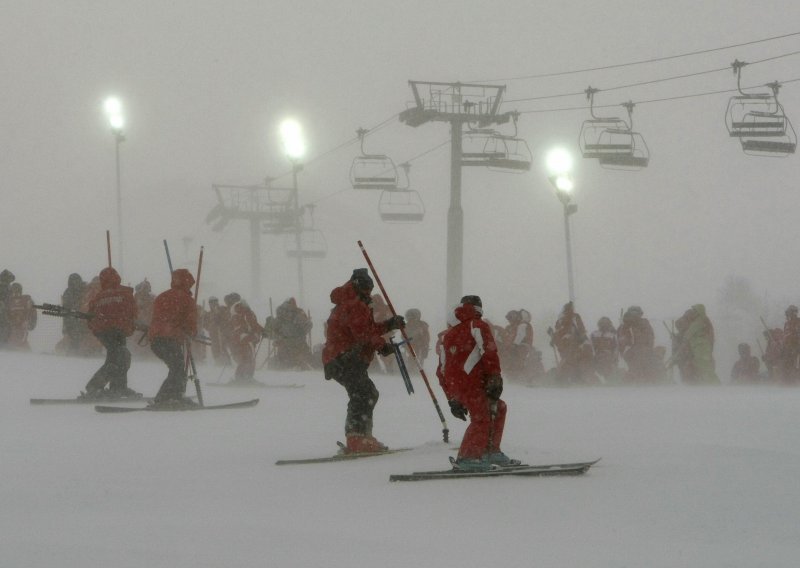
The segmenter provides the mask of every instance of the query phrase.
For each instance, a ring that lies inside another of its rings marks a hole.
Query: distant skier
[[[10,324],[8,318],[8,302],[11,292],[10,288],[15,279],[15,275],[11,271],[4,269],[0,274],[0,347],[6,346],[10,333]]]
[[[311,350],[308,343],[308,335],[313,326],[313,324],[303,309],[298,307],[294,298],[289,298],[277,307],[276,315],[268,317],[265,323],[263,335],[273,341],[275,349],[274,368],[281,369],[308,370],[312,368],[311,361]]]
[[[263,329],[258,322],[254,312],[238,293],[234,292],[224,296],[224,302],[229,311],[228,340],[229,349],[234,360],[237,364],[233,381],[245,383],[255,382],[254,376],[255,372],[255,346],[262,337]]]
[[[606,317],[601,317],[598,321],[596,330],[592,332],[590,337],[594,353],[594,368],[595,372],[608,382],[613,380],[617,377],[619,353],[617,333],[610,318]]]
[[[406,324],[405,331],[407,336],[421,366],[424,366],[424,362],[429,353],[431,337],[428,323],[421,319],[421,310],[413,308],[406,311],[405,316]],[[405,344],[404,347],[410,357],[410,351]]]
[[[731,379],[734,384],[755,384],[759,382],[759,378],[760,363],[759,359],[751,354],[751,348],[749,344],[745,343],[739,343],[738,348],[739,358],[734,365],[731,372]]]
[[[593,357],[592,348],[582,318],[574,309],[574,303],[571,301],[564,305],[555,326],[551,344],[555,346],[560,357],[560,361],[557,371],[558,380],[563,384],[584,384],[596,382],[596,377],[592,369],[592,361]]]
[[[791,305],[785,311],[786,319],[783,332],[783,342],[781,352],[781,374],[783,382],[789,384],[797,383],[800,379],[800,319],[797,306]]]
[[[442,385],[448,400],[452,414],[463,421],[470,417],[470,423],[465,432],[456,461],[456,468],[473,471],[489,470],[493,465],[506,466],[519,464],[519,460],[513,460],[500,450],[507,410],[505,402],[500,399],[503,389],[503,381],[497,347],[489,324],[482,319],[482,302],[479,296],[469,294],[461,299],[461,303],[454,311],[458,323],[449,329],[442,338],[442,366],[444,379]]]
[[[681,334],[681,344],[679,348],[679,353],[684,354],[688,357],[688,367],[691,371],[691,379],[693,384],[719,384],[719,379],[716,373],[713,355],[713,349],[715,336],[713,326],[705,311],[705,306],[701,304],[695,304],[683,316],[688,324],[685,330]]]
[[[55,348],[56,352],[68,355],[80,355],[82,346],[88,331],[86,320],[75,318],[63,318],[62,327],[62,338]],[[86,289],[86,284],[78,273],[71,273],[68,278],[68,284],[61,297],[61,306],[66,310],[81,311],[83,300]]]
[[[21,283],[15,282],[10,285],[10,295],[7,302],[7,313],[10,330],[8,341],[8,347],[15,350],[30,351],[30,346],[28,342],[28,333],[36,327],[37,321],[37,313],[30,295],[23,294],[23,289]]]
[[[334,306],[327,321],[326,343],[322,355],[326,380],[335,380],[346,389],[349,399],[345,424],[346,451],[352,453],[364,453],[384,451],[386,447],[373,436],[373,411],[380,394],[367,372],[376,352],[387,357],[394,349],[383,337],[387,332],[405,327],[403,316],[393,316],[380,323],[374,321],[370,294],[373,288],[373,282],[366,268],[354,269],[351,279],[333,290],[329,296]]]
[[[131,361],[131,354],[126,345],[126,338],[134,333],[137,310],[132,288],[121,285],[121,278],[115,269],[108,267],[101,271],[99,277],[100,289],[88,304],[87,311],[94,316],[88,321],[89,329],[106,350],[106,358],[104,363],[85,386],[85,397],[137,397],[142,396],[127,387],[127,375]],[[107,384],[109,391],[104,391]]]
[[[655,355],[654,347],[654,331],[648,319],[644,317],[644,312],[640,306],[630,306],[624,313],[622,323],[617,331],[619,350],[628,367],[625,377],[629,383],[650,383],[659,380],[661,376],[659,365]]]
[[[190,288],[196,282],[190,272],[184,268],[172,271],[171,288],[157,296],[153,305],[153,315],[148,335],[153,353],[165,363],[169,369],[168,376],[163,382],[154,400],[154,404],[171,406],[194,405],[193,401],[184,398],[187,378],[185,362],[185,345],[197,332],[197,319],[196,304]]]

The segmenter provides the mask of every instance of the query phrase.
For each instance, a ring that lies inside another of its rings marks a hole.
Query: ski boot
[[[198,406],[199,405],[189,398],[184,397],[180,398],[171,398],[155,399],[147,406],[156,410],[177,410],[190,409]]]
[[[485,455],[480,458],[468,458],[460,457],[456,459],[450,458],[451,463],[455,472],[478,472],[489,471],[498,468],[489,461],[488,456]]]
[[[117,399],[134,400],[143,398],[142,392],[141,394],[127,387],[121,387],[123,388],[114,389],[109,391],[110,397]]]
[[[343,450],[343,453],[378,453],[387,451],[388,447],[377,440],[377,439],[370,435],[352,433],[347,435],[347,442],[346,446]]]
[[[498,466],[502,468],[509,467],[520,466],[522,462],[517,459],[513,459],[509,457],[501,451],[489,453],[488,459],[490,464]]]

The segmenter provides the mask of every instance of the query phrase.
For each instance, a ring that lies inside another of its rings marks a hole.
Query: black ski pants
[[[185,392],[187,379],[182,341],[175,338],[163,337],[157,337],[152,340],[151,349],[156,356],[165,362],[169,370],[168,375],[162,384],[155,398],[155,402],[163,402],[169,400],[181,400]]]
[[[351,351],[342,354],[325,366],[325,379],[333,379],[346,389],[349,399],[345,427],[346,435],[353,434],[372,435],[373,411],[379,397],[379,392],[368,374],[369,363],[364,362],[357,351]]]
[[[108,384],[111,391],[117,391],[127,389],[127,375],[131,362],[131,354],[126,345],[126,336],[120,329],[112,329],[107,331],[95,333],[96,337],[106,349],[106,358],[104,363],[88,382],[85,389],[88,394],[104,389]]]

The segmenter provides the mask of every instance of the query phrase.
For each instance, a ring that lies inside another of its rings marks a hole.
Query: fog
[[[364,263],[354,242],[363,239],[397,307],[420,307],[433,322],[443,320],[447,205],[449,197],[449,152],[447,144],[412,162],[411,181],[427,207],[423,224],[385,225],[376,214],[378,194],[349,189],[348,170],[359,150],[354,130],[390,122],[366,139],[367,152],[389,154],[398,165],[449,140],[449,126],[439,122],[411,128],[395,118],[412,100],[408,80],[490,81],[507,86],[503,111],[520,110],[519,134],[531,147],[534,166],[522,176],[466,167],[463,177],[465,223],[464,292],[482,294],[488,315],[498,320],[510,308],[527,307],[539,330],[567,299],[561,207],[544,172],[544,153],[559,144],[578,154],[577,137],[588,112],[584,95],[531,101],[527,99],[599,88],[596,105],[653,100],[735,88],[734,73],[719,72],[606,92],[602,89],[727,67],[734,59],[756,61],[797,51],[798,36],[647,64],[535,79],[515,78],[662,58],[789,34],[800,10],[794,2],[656,2],[556,3],[505,2],[493,7],[467,2],[299,2],[287,3],[171,2],[9,2],[1,23],[3,69],[8,80],[0,102],[5,241],[4,262],[37,300],[57,300],[71,271],[89,278],[105,264],[105,229],[111,229],[117,256],[114,140],[100,107],[108,95],[121,97],[127,118],[121,152],[124,280],[133,284],[148,276],[157,292],[168,283],[161,239],[170,240],[178,264],[195,267],[200,244],[205,246],[204,292],[218,295],[237,289],[263,313],[267,299],[297,295],[296,263],[284,255],[282,238],[264,234],[262,291],[250,290],[249,226],[239,220],[217,234],[203,220],[216,201],[211,184],[260,184],[266,176],[278,177],[274,185],[291,185],[290,166],[281,147],[277,124],[288,115],[301,121],[309,147],[306,167],[299,177],[300,204],[314,204],[316,225],[325,235],[329,253],[323,261],[305,263],[306,303],[315,315],[328,311],[328,291]],[[577,302],[588,324],[636,303],[652,318],[670,320],[694,303],[706,303],[713,321],[716,299],[727,276],[742,276],[779,317],[786,302],[795,302],[796,266],[787,260],[793,237],[797,157],[777,159],[746,156],[724,128],[728,93],[637,105],[634,123],[652,152],[649,167],[637,172],[605,170],[593,160],[576,160],[574,175],[579,212],[572,219]],[[743,86],[797,79],[798,55],[745,67]],[[800,111],[797,83],[787,83],[779,95],[788,116]]]

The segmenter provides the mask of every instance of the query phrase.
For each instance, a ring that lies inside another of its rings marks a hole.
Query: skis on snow
[[[152,397],[135,396],[121,397],[109,397],[95,398],[79,396],[71,398],[33,398],[29,399],[31,405],[52,405],[75,404],[88,404],[109,403],[129,403],[152,402]]]
[[[396,474],[390,476],[390,481],[416,481],[442,479],[455,479],[481,477],[522,476],[572,476],[585,474],[600,459],[592,461],[572,463],[537,465],[529,465],[525,464],[505,467],[497,466],[485,471],[473,471],[453,469],[445,470],[415,472],[410,474]],[[453,457],[450,462],[454,462]]]
[[[95,411],[102,413],[123,413],[143,411],[156,412],[195,411],[211,410],[230,409],[247,408],[255,406],[259,402],[259,398],[246,401],[217,405],[207,405],[203,406],[195,405],[178,405],[174,406],[164,405],[152,405],[144,407],[127,407],[113,406],[95,405]]]
[[[269,384],[258,381],[237,381],[233,380],[226,383],[222,383],[206,382],[204,386],[215,387],[242,388],[266,388],[270,389],[273,388],[296,389],[305,387],[305,385],[292,383],[290,384]]]
[[[331,456],[301,459],[279,460],[274,463],[277,465],[295,465],[334,462],[341,461],[345,461],[363,458],[373,457],[402,452],[409,451],[414,448],[403,448],[389,449],[379,452],[357,453],[352,452],[348,453],[342,451],[345,447],[343,443],[337,442],[340,448],[340,453]]]

